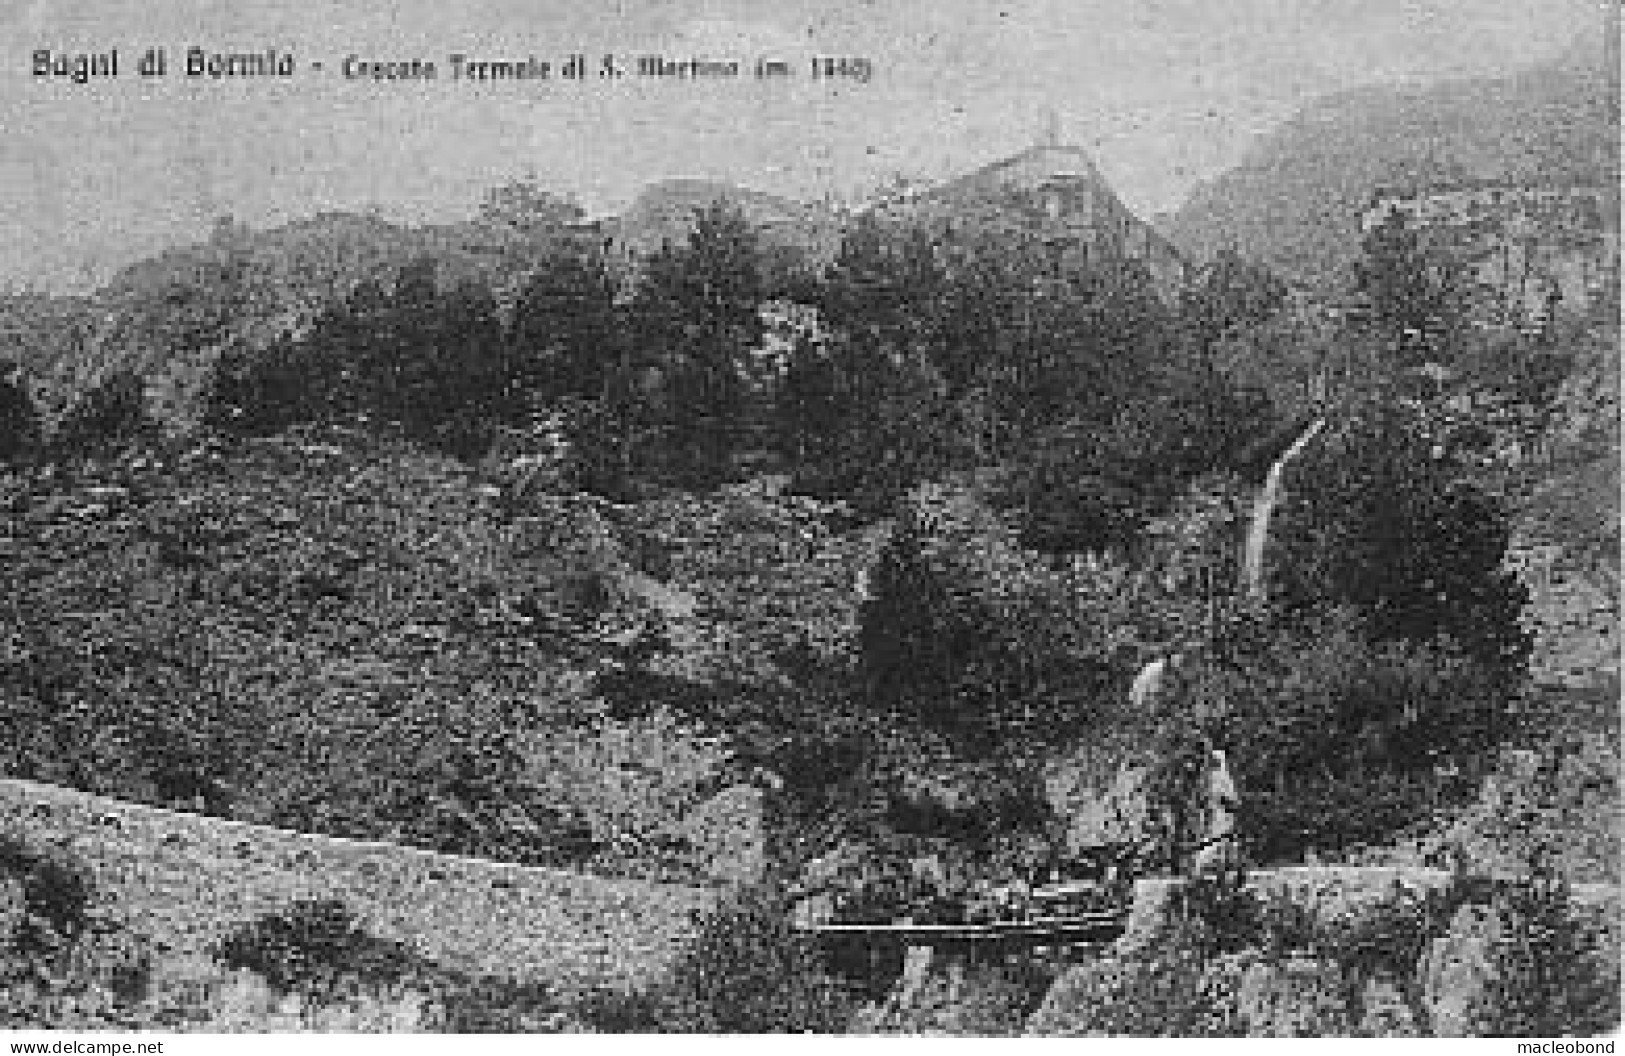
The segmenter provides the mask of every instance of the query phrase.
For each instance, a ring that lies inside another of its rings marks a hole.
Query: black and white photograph
[[[0,5],[0,1041],[10,1053],[194,1054],[300,1032],[323,1052],[387,1050],[369,1035],[801,1035],[881,1039],[1073,1037],[1135,1053],[1161,1039],[1500,1039],[1470,1051],[1611,1054],[1620,1028],[1620,10],[1618,0],[344,0],[5,0]]]

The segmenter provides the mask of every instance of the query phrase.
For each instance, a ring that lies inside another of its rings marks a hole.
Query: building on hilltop
[[[1111,260],[1140,262],[1150,273],[1165,301],[1177,297],[1187,278],[1186,263],[1170,242],[1123,204],[1084,149],[1056,144],[1052,128],[1041,142],[1017,154],[915,194],[877,206],[877,211],[894,220],[960,225],[993,218],[1036,230],[1053,246],[1084,261]]]

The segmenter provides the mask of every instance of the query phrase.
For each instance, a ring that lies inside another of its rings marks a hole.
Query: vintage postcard
[[[0,9],[0,1020],[15,1051],[180,1051],[191,1034],[642,1034],[1172,1038],[1504,1038],[1528,1052],[1611,1052],[1619,1025],[1619,10],[1614,0],[462,0],[458,2],[17,0]]]

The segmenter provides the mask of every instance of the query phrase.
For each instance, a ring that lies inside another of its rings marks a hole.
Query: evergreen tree
[[[950,398],[957,398],[975,383],[990,384],[1001,418],[1018,400],[1014,392],[1029,376],[1028,368],[1042,357],[1038,347],[1044,334],[1037,286],[1042,279],[1055,277],[1047,272],[1043,246],[1028,232],[997,225],[973,227],[969,231],[945,233],[938,239],[942,259],[935,300],[938,307],[930,354],[945,380]]]
[[[799,467],[831,458],[830,442],[836,434],[844,412],[837,370],[828,349],[808,340],[800,340],[792,348],[776,395],[777,445],[782,456],[793,466]]]
[[[441,331],[441,303],[437,280],[438,262],[426,257],[409,262],[398,274],[384,329],[375,346],[373,378],[379,386],[375,397],[377,410],[388,419],[398,422],[411,435],[421,437],[431,434],[443,411],[439,381],[443,371],[436,345]]]
[[[237,344],[224,349],[216,365],[207,420],[220,429],[250,435],[270,435],[296,423],[320,421],[333,417],[377,412],[385,379],[379,377],[391,363],[391,309],[388,296],[375,280],[361,281],[343,302],[331,306],[316,319],[303,337],[279,339],[263,350]]]
[[[875,566],[870,597],[860,609],[861,673],[872,708],[915,714],[975,755],[992,752],[1016,739],[1067,738],[1113,676],[1105,631],[1121,631],[1076,582],[1051,575],[1022,551],[1004,520],[967,490],[927,483],[896,504],[896,525]],[[1115,597],[1108,611],[1122,612]]]
[[[1150,512],[1142,496],[1144,462],[1134,445],[1132,430],[1112,422],[1076,417],[1060,422],[1041,434],[1019,466],[1013,491],[1005,499],[1020,505],[1023,544],[1039,551],[1062,553],[1131,547]],[[1140,421],[1141,407],[1125,413],[1126,424]]]
[[[613,280],[600,253],[560,252],[549,256],[531,275],[519,299],[509,331],[511,370],[516,403],[532,410],[563,397],[602,399],[620,362],[621,334]]]
[[[506,412],[507,382],[506,344],[495,299],[486,287],[470,280],[442,296],[437,289],[435,261],[424,257],[403,269],[392,297],[371,279],[358,285],[345,302],[324,313],[301,340],[281,340],[264,349],[234,348],[225,350],[216,369],[207,418],[219,428],[254,435],[273,433],[295,423],[361,413],[399,424],[408,436],[467,458],[479,455],[488,443],[494,421]]]
[[[321,345],[312,341],[298,342],[282,338],[261,351],[236,345],[223,350],[215,366],[206,402],[205,421],[215,428],[242,435],[271,435],[296,423],[320,420],[331,410],[340,379],[320,355]]]
[[[647,261],[633,306],[637,342],[646,349],[658,350],[663,366],[670,444],[680,460],[679,471],[699,481],[717,481],[729,473],[732,443],[746,405],[741,361],[747,350],[761,341],[762,329],[759,311],[763,291],[757,237],[742,214],[720,202],[696,212],[694,228],[686,244],[666,245]]]
[[[363,343],[371,408],[385,418],[399,423],[407,435],[466,457],[477,455],[485,446],[491,418],[501,411],[505,386],[505,342],[494,296],[483,285],[469,280],[442,295],[437,286],[435,261],[424,257],[401,270],[393,297],[382,311],[369,311],[365,300],[347,322]]]
[[[363,280],[351,293],[342,308],[329,313],[309,339],[315,353],[322,358],[344,363],[344,382],[334,394],[343,411],[391,420],[401,420],[405,365],[413,346],[419,349],[427,342],[428,321],[433,309],[422,304],[425,295],[433,295],[432,262],[419,262],[417,277],[402,273],[393,295],[374,280]],[[410,326],[402,303],[419,305]],[[423,289],[422,269],[432,269],[428,290]]]
[[[17,461],[33,451],[39,440],[40,424],[38,412],[28,392],[24,378],[10,365],[0,364],[0,463]]]
[[[460,284],[442,299],[436,331],[434,372],[425,382],[424,404],[431,408],[432,434],[437,445],[462,458],[476,458],[488,448],[496,420],[506,415],[508,378],[505,338],[495,298],[484,284],[470,280]]]
[[[1289,497],[1272,532],[1274,592],[1287,607],[1303,609],[1329,603],[1349,605],[1364,616],[1373,640],[1427,643],[1444,634],[1508,687],[1524,674],[1531,642],[1517,620],[1528,594],[1514,575],[1501,569],[1510,535],[1510,519],[1501,502],[1470,483],[1460,468],[1443,455],[1416,414],[1377,404],[1360,409],[1321,443],[1311,446],[1291,468],[1284,489]]]
[[[822,317],[834,335],[833,362],[842,389],[855,408],[871,407],[888,384],[891,370],[907,360],[921,358],[933,311],[933,297],[942,280],[927,242],[885,228],[866,216],[848,233],[819,290],[818,305]]]
[[[129,333],[146,345],[174,353],[196,352],[219,343],[238,322],[255,298],[255,271],[242,244],[216,241],[202,258],[188,262],[154,288],[142,288],[131,302],[126,324]]]
[[[390,296],[376,279],[368,278],[356,284],[342,304],[330,309],[318,322],[304,342],[303,359],[313,370],[312,381],[326,385],[326,394],[318,400],[331,413],[348,415],[377,413],[393,339],[394,326]]]
[[[878,512],[918,481],[948,468],[968,438],[949,425],[953,413],[936,355],[945,278],[924,232],[886,227],[866,216],[848,232],[834,261],[811,296],[829,333],[821,348],[797,349],[786,378],[784,406],[797,416],[791,428],[798,448],[807,458],[798,466],[798,486],[822,493],[853,497],[870,512]]]
[[[66,455],[82,457],[115,449],[151,435],[155,428],[145,409],[145,383],[141,376],[131,371],[122,370],[109,375],[80,398],[63,417],[53,439],[54,446]]]
[[[1176,326],[1174,317],[1157,299],[1150,276],[1138,268],[1110,263],[1063,275],[1040,286],[1030,307],[1032,336],[1021,339],[1000,382],[994,407],[1004,438],[1001,449],[1015,470],[1006,500],[1020,506],[1024,542],[1052,553],[1132,547],[1145,521],[1162,513],[1187,482],[1205,473],[1234,467],[1249,435],[1268,424],[1268,402],[1237,389]]]
[[[945,341],[952,314],[951,296],[971,291],[952,289],[947,265],[931,232],[920,226],[886,225],[866,218],[849,234],[825,278],[821,305],[831,328],[847,336],[851,347],[863,357],[853,365],[860,368],[887,365],[895,367],[909,361],[928,362],[950,385],[968,380],[969,372],[956,372],[949,378],[950,359]],[[878,380],[886,377],[883,371],[874,375]]]
[[[365,325],[376,317],[387,311],[390,306],[390,299],[388,294],[377,280],[368,277],[357,283],[344,302],[344,315]]]
[[[1287,293],[1286,285],[1265,266],[1247,261],[1232,249],[1226,247],[1201,273],[1197,281],[1182,293],[1180,307],[1186,323],[1202,347],[1206,347],[1233,330],[1261,326],[1269,322],[1284,306]]]
[[[420,315],[431,315],[437,306],[439,298],[438,262],[431,257],[417,257],[400,269],[390,303],[398,311]]]

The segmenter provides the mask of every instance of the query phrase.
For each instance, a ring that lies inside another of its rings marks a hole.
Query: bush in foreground
[[[669,988],[660,1000],[661,1031],[685,1033],[843,1033],[855,1006],[842,987],[826,975],[816,950],[806,938],[793,933],[783,906],[760,892],[744,892],[703,918],[694,939],[675,969]]]
[[[141,1024],[136,1009],[149,987],[150,955],[144,944],[95,912],[93,883],[82,864],[55,853],[43,852],[10,833],[0,833],[0,1029],[136,1029]]]
[[[289,1029],[348,1030],[404,1030],[443,1033],[510,1033],[559,1031],[566,1022],[559,1000],[544,986],[502,978],[469,975],[428,962],[406,945],[366,933],[346,906],[332,899],[297,902],[282,913],[267,915],[241,928],[221,942],[217,956],[224,967],[253,974],[229,980],[204,1009],[204,1026],[222,1015],[259,1011]]]

